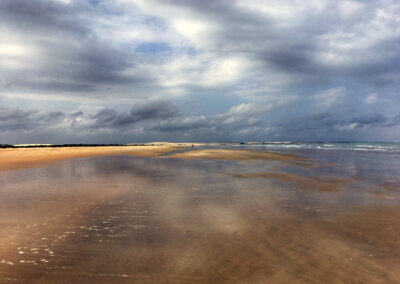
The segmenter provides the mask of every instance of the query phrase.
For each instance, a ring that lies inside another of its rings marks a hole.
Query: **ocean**
[[[226,143],[217,147],[236,147],[250,149],[255,149],[259,150],[263,149],[268,150],[295,150],[299,149],[322,150],[341,150],[358,151],[381,152],[400,153],[400,142],[242,142],[238,143]]]

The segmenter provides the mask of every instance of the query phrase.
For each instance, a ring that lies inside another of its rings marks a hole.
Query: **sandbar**
[[[205,159],[228,160],[261,160],[284,161],[301,161],[305,159],[303,157],[288,154],[284,154],[269,152],[253,150],[226,149],[225,149],[199,149],[195,150],[189,151],[174,154],[168,156],[171,157],[189,159]]]
[[[190,159],[205,159],[228,160],[260,160],[283,161],[304,161],[304,158],[293,155],[268,152],[251,150],[209,149],[203,149],[189,150],[190,143],[173,143],[155,142],[137,146],[110,146],[88,147],[65,147],[21,148],[9,148],[0,150],[0,171],[5,171],[38,166],[43,163],[52,162],[65,159],[78,158],[97,156],[124,155],[147,157],[160,157],[166,154],[179,150],[188,149],[188,151],[171,155],[167,157]],[[192,144],[195,146],[200,146],[200,144]]]
[[[158,145],[160,146],[116,146],[82,147],[38,148],[16,148],[0,149],[0,171],[5,171],[38,166],[43,163],[52,162],[59,160],[75,158],[79,158],[97,156],[122,155],[149,157],[157,157],[183,148],[175,146]]]

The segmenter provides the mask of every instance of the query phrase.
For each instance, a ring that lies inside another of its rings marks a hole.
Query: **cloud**
[[[251,119],[252,117],[253,116],[265,112],[273,108],[273,106],[269,104],[265,105],[259,105],[247,103],[243,103],[233,107],[226,113],[218,115],[215,118],[220,124],[225,125],[231,124],[239,122],[247,122],[250,116]]]
[[[65,114],[57,111],[44,114],[39,113],[37,110],[22,110],[18,108],[8,108],[2,107],[0,110],[0,130],[5,133],[22,131],[26,132],[30,132],[36,130],[36,129],[46,125],[51,125],[59,121]]]
[[[336,87],[336,88],[325,90],[314,95],[312,98],[314,101],[315,106],[321,108],[327,108],[331,107],[335,104],[336,104],[346,96],[346,89],[343,87]]]
[[[43,116],[40,118],[41,120],[50,121],[58,120],[62,119],[65,115],[65,113],[58,111],[52,111],[54,112],[49,112],[47,115]]]
[[[355,133],[372,139],[377,136],[371,129],[379,129],[383,139],[398,139],[388,130],[398,126],[397,118],[400,101],[397,90],[400,83],[400,25],[398,18],[400,3],[394,0],[361,1],[353,0],[296,1],[292,0],[255,1],[251,0],[182,1],[172,0],[82,1],[68,0],[2,0],[0,5],[0,91],[2,105],[8,106],[1,110],[0,127],[8,133],[0,138],[12,140],[32,139],[37,128],[50,139],[84,139],[125,141],[135,139],[172,139],[182,134],[188,139],[210,140],[297,139],[319,140],[325,137],[344,139]],[[196,101],[195,105],[184,105],[189,101]],[[62,129],[63,135],[59,136],[58,129]]]
[[[387,122],[384,126],[387,127],[391,127],[396,126],[400,124],[400,113],[398,114]]]
[[[166,132],[179,132],[198,129],[201,128],[211,128],[213,127],[209,120],[208,121],[206,117],[203,116],[199,116],[201,117],[188,117],[178,120],[174,120],[162,121],[159,123],[151,127],[151,130],[155,131]]]
[[[175,117],[179,115],[179,109],[172,103],[164,101],[157,101],[138,105],[131,110],[131,116],[137,121],[145,120],[150,119],[163,119]]]
[[[27,119],[37,112],[32,110],[28,111],[26,111],[19,109],[10,109],[6,108],[2,107],[4,108],[0,108],[0,120],[3,122],[5,122],[17,120],[23,120]]]
[[[271,112],[280,110],[264,106],[240,104],[232,108],[225,113],[216,115],[188,115],[176,105],[163,101],[154,101],[150,103],[134,106],[130,112],[120,112],[114,109],[104,108],[93,114],[75,111],[69,113],[53,112],[43,112],[35,110],[24,111],[19,109],[5,108],[0,108],[0,127],[2,131],[0,138],[7,143],[15,143],[9,139],[16,134],[23,139],[32,139],[28,142],[43,142],[43,137],[52,137],[50,143],[64,143],[63,139],[71,139],[77,143],[125,143],[139,141],[149,141],[149,137],[155,138],[161,137],[174,141],[196,137],[203,141],[234,141],[257,140],[261,141],[278,139],[282,137],[289,137],[293,140],[308,140],[315,137],[325,140],[343,138],[350,139],[371,129],[388,129],[389,131],[400,124],[400,114],[388,118],[384,114],[373,113],[345,118],[338,113],[332,113],[321,112],[317,114],[300,117],[284,122],[269,120],[268,116]],[[104,135],[110,138],[99,140]]]
[[[125,75],[125,71],[135,66],[138,58],[134,52],[122,47],[123,39],[115,44],[111,44],[102,37],[110,30],[126,23],[116,18],[121,15],[122,7],[115,7],[113,12],[104,2],[96,8],[88,2],[72,1],[68,6],[61,2],[40,0],[34,2],[21,0],[11,1],[7,0],[0,3],[0,23],[3,27],[0,33],[0,38],[4,42],[8,42],[7,46],[0,49],[0,53],[8,50],[13,52],[13,56],[8,56],[7,61],[0,61],[0,70],[8,69],[5,80],[13,84],[5,90],[11,93],[16,92],[22,93],[30,91],[45,93],[69,94],[70,100],[75,96],[101,97],[105,95],[104,89],[122,91],[126,85],[139,84],[147,79],[141,76]],[[21,76],[27,72],[31,73],[30,76]],[[68,96],[64,98],[68,100]]]
[[[85,114],[81,111],[76,111],[77,112],[73,112],[71,115],[71,118],[76,118],[81,116]]]
[[[352,16],[356,15],[355,14],[360,12],[364,7],[365,6],[361,3],[357,1],[344,1],[340,2],[338,7],[340,12],[341,16],[346,18]]]
[[[368,104],[373,104],[379,101],[379,97],[378,94],[374,93],[367,95],[365,99],[365,102]]]
[[[128,126],[142,121],[149,120],[157,120],[170,119],[175,117],[179,115],[179,111],[177,107],[173,104],[165,101],[155,101],[151,102],[139,104],[133,107],[129,113],[121,114],[113,109],[105,108],[101,110],[91,117],[92,122],[91,127],[94,128],[122,127]]]
[[[353,123],[358,127],[374,126],[385,125],[388,120],[384,115],[376,113],[370,113],[372,114],[367,114],[360,117],[353,118],[351,121],[351,123]]]

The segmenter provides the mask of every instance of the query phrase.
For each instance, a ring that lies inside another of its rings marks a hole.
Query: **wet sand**
[[[279,181],[292,183],[296,185],[300,190],[307,191],[335,192],[340,191],[343,185],[357,179],[342,179],[326,177],[302,176],[294,174],[287,173],[271,172],[264,172],[260,173],[256,173],[234,174],[233,176],[241,178],[261,178],[278,180]]]
[[[183,143],[165,142],[148,142],[150,143],[145,143],[142,145],[161,146],[171,146],[178,147],[176,146],[183,147],[196,147],[201,146],[212,145],[214,144],[208,143],[186,143],[188,142]]]
[[[184,151],[180,153],[169,155],[169,157],[193,159],[238,160],[277,160],[287,162],[300,163],[298,164],[307,163],[302,157],[291,155],[250,150],[209,149],[192,150],[190,145],[199,146],[203,146],[203,144],[153,142],[143,146],[116,146],[82,147],[67,147],[53,148],[49,147],[39,148],[16,148],[0,149],[0,171],[20,169],[30,167],[39,166],[45,163],[66,159],[99,156],[125,155],[147,157],[160,157],[176,151]]]
[[[304,160],[303,158],[298,156],[287,154],[282,154],[278,153],[261,151],[251,150],[243,150],[221,149],[200,149],[198,150],[187,151],[180,153],[170,155],[170,157],[190,159],[203,159],[226,160],[260,160],[283,161],[300,161]]]
[[[180,147],[172,145],[158,145],[152,146],[114,146],[100,147],[71,147],[49,148],[18,148],[0,149],[0,171],[10,170],[36,166],[45,163],[66,159],[86,157],[96,156],[119,155],[141,156],[150,157],[155,157],[163,155],[167,153],[182,149]]]
[[[0,283],[255,283],[400,283],[400,200],[397,173],[397,157],[371,156],[367,158],[375,163],[365,163],[365,156],[334,153],[333,158],[324,153],[302,158],[310,163],[330,165],[325,160],[331,160],[336,166],[305,168],[297,165],[282,164],[280,160],[250,159],[249,164],[236,160],[158,158],[130,156],[118,152],[118,156],[91,157],[62,160],[32,168],[4,171],[0,175]],[[372,194],[377,192],[387,195],[391,199],[375,199]]]

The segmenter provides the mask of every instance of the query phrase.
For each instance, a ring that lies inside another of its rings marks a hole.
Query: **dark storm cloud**
[[[92,127],[97,128],[118,127],[122,127],[139,122],[147,120],[160,120],[174,118],[180,114],[179,109],[173,104],[168,102],[162,101],[155,101],[147,103],[137,105],[127,114],[120,114],[115,110],[106,108],[101,110],[91,118],[94,120]]]
[[[0,121],[3,122],[11,121],[16,120],[26,120],[37,112],[38,111],[32,110],[27,110],[27,111],[19,109],[14,109],[6,108],[2,107],[4,108],[0,108]]]
[[[96,125],[101,126],[99,127],[104,126],[110,123],[110,122],[114,122],[119,115],[118,114],[116,110],[106,108],[101,110],[98,113],[93,116],[93,120],[94,118],[96,122]]]
[[[289,137],[293,140],[302,141],[313,141],[317,140],[322,141],[336,140],[335,141],[360,139],[358,135],[367,133],[367,135],[361,139],[377,140],[377,137],[370,139],[369,133],[375,133],[379,129],[387,129],[392,132],[394,127],[400,125],[400,115],[389,118],[382,114],[376,113],[369,113],[361,116],[346,118],[340,113],[320,113],[314,115],[306,116],[287,121],[284,124],[280,123],[272,126],[276,129],[274,133],[280,137]]]
[[[79,72],[73,75],[76,80],[81,80],[89,84],[106,84],[104,83],[120,84],[133,83],[142,81],[144,79],[128,77],[120,73],[133,65],[134,65],[132,60],[134,55],[120,50],[116,50],[102,42],[92,41],[91,47],[87,46],[82,48],[72,55],[71,54],[72,60],[76,60]]]
[[[162,119],[169,118],[177,116],[180,112],[178,108],[173,104],[169,102],[163,101],[157,101],[138,105],[131,110],[131,116],[137,121],[149,119]]]
[[[39,118],[42,120],[46,120],[44,121],[53,122],[51,121],[62,119],[65,115],[65,113],[58,111],[53,111],[55,112],[50,112],[46,115]]]
[[[51,126],[55,124],[60,122],[60,120],[65,114],[57,111],[53,112],[49,112],[44,114],[39,113],[37,110],[27,110],[27,111],[16,108],[0,108],[0,129],[5,132],[20,131],[31,131],[43,126]]]
[[[360,117],[355,118],[351,120],[351,123],[356,123],[358,128],[359,127],[372,126],[376,126],[385,125],[388,120],[384,115],[376,113],[370,113],[372,114],[367,114]]]
[[[33,54],[28,53],[24,59],[22,69],[0,64],[0,72],[8,71],[5,75],[5,80],[10,82],[3,91],[16,91],[53,92],[87,93],[91,96],[99,96],[104,90],[100,93],[92,93],[101,86],[112,85],[123,85],[143,82],[147,80],[140,76],[129,76],[122,74],[126,70],[134,66],[137,59],[134,53],[102,39],[96,30],[96,22],[101,20],[102,12],[106,18],[107,9],[98,9],[84,1],[73,1],[69,4],[48,0],[29,1],[21,0],[5,0],[0,2],[0,24],[15,41],[15,35],[19,44],[25,45],[27,49],[32,49]],[[30,76],[21,76],[27,72],[31,73]]]
[[[392,127],[398,125],[400,125],[400,113],[394,117],[387,122],[384,126],[388,127]]]
[[[76,118],[84,115],[84,112],[80,111],[75,111],[77,112],[73,112],[71,115],[71,118]]]
[[[38,111],[31,110],[25,111],[20,109],[0,108],[0,130],[4,132],[8,132],[24,130],[28,130],[36,126],[36,122],[35,115]]]
[[[84,4],[76,5],[72,7],[66,6],[54,1],[39,0],[35,1],[13,0],[4,0],[0,2],[0,8],[1,22],[12,28],[20,31],[24,30],[27,32],[34,32],[33,36],[44,35],[49,35],[49,33],[61,33],[64,35],[70,35],[74,36],[78,35],[83,36],[87,35],[90,31],[88,28],[81,24],[80,17],[90,7]]]
[[[384,115],[377,113],[369,113],[361,116],[348,119],[345,119],[339,114],[328,113],[330,114],[326,114],[314,116],[310,119],[306,119],[309,124],[308,129],[318,125],[322,128],[328,129],[333,127],[337,127],[349,125],[353,125],[354,128],[373,127],[379,126],[383,126],[387,125],[388,120]]]
[[[106,131],[111,138],[105,141],[109,143],[116,143],[121,139],[126,142],[131,142],[132,133],[143,133],[151,133],[156,137],[164,134],[171,138],[176,137],[201,137],[206,134],[222,141],[243,141],[250,137],[254,140],[263,140],[267,135],[277,137],[291,137],[301,140],[308,140],[316,137],[321,140],[328,139],[336,140],[338,137],[352,139],[357,129],[375,129],[381,127],[391,129],[400,124],[400,115],[389,118],[381,114],[373,113],[347,119],[336,113],[322,113],[304,117],[299,117],[284,124],[269,121],[265,116],[265,110],[255,114],[256,106],[240,105],[221,115],[199,116],[186,116],[174,105],[167,102],[158,101],[147,104],[136,106],[130,112],[126,113],[107,108],[103,109],[92,115],[79,111],[67,114],[60,112],[51,112],[43,113],[35,110],[25,111],[18,109],[0,108],[0,129],[3,133],[0,137],[4,142],[9,142],[3,134],[23,132],[40,142],[41,137],[46,137],[50,134],[64,137],[72,137],[76,140],[92,143],[98,142],[99,137],[98,130]],[[146,136],[140,136],[134,135],[146,141]],[[229,119],[236,119],[239,115],[240,119],[225,121]],[[62,143],[55,139],[56,143]]]

